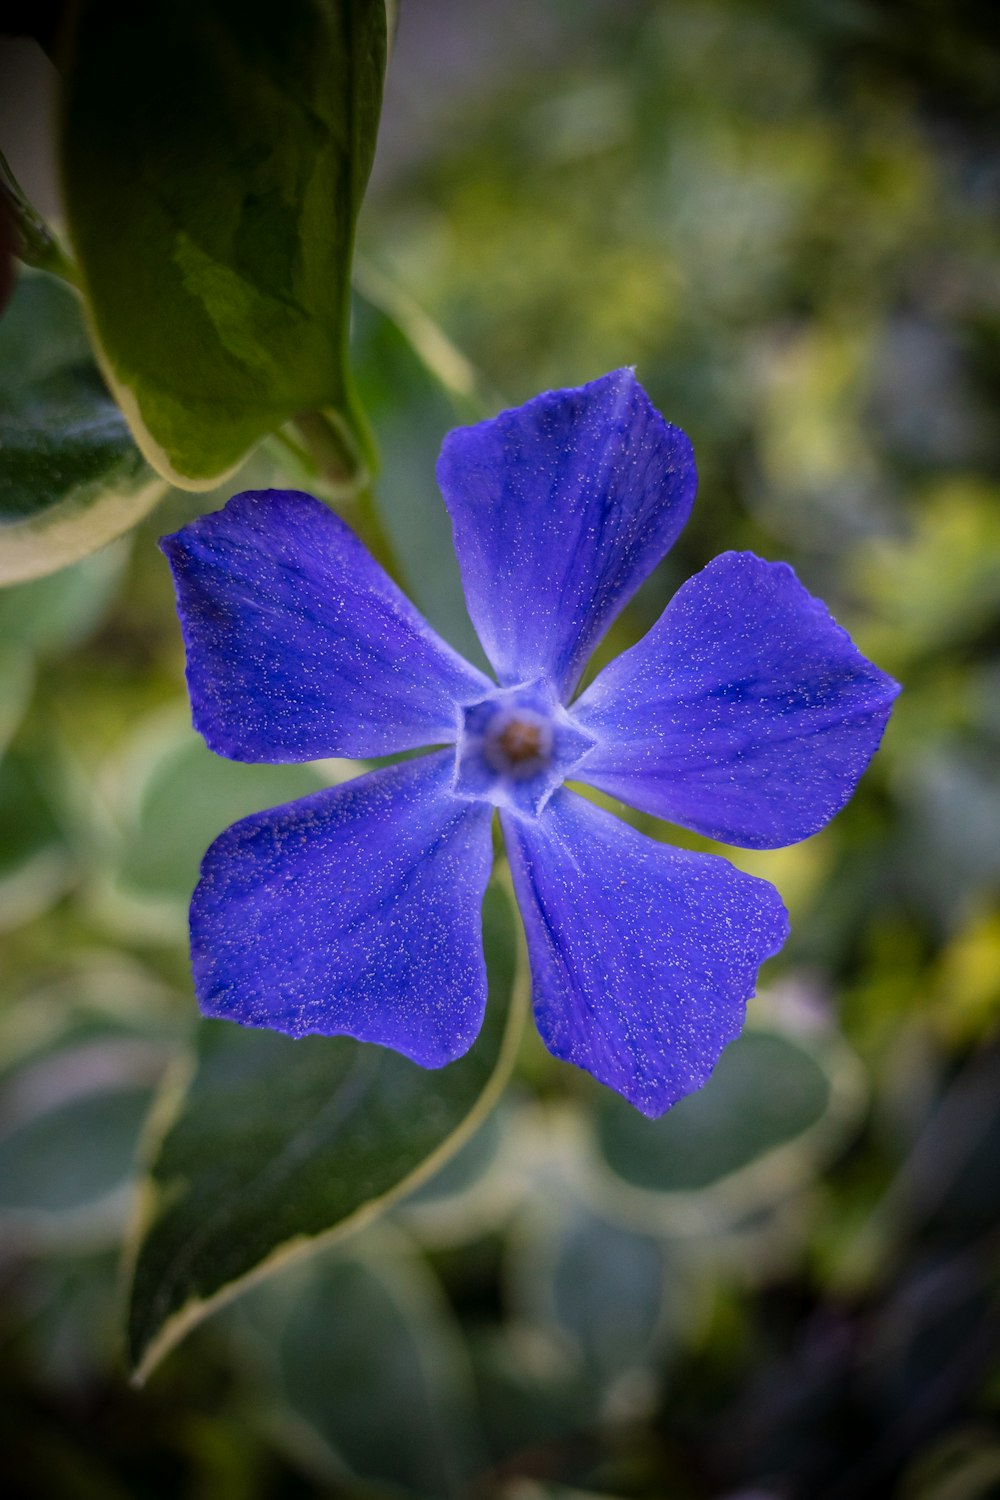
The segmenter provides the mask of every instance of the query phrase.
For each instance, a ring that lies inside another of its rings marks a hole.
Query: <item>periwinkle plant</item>
[[[195,989],[204,1013],[292,1034],[342,1034],[392,1047],[427,1068],[459,1058],[478,1035],[487,995],[480,912],[491,865],[491,818],[498,809],[528,943],[536,1021],[545,1045],[655,1117],[706,1080],[725,1045],[739,1033],[760,966],[786,939],[787,914],[775,888],[715,856],[682,850],[645,836],[568,787],[578,781],[673,823],[745,848],[777,848],[812,835],[843,807],[879,743],[899,686],[865,658],[787,565],[727,552],[682,586],[646,637],[607,666],[579,698],[573,696],[591,649],[684,528],[697,483],[689,440],[657,413],[631,371],[621,369],[578,389],[552,392],[445,439],[437,474],[451,518],[469,612],[498,680],[492,681],[442,642],[339,518],[313,498],[295,491],[245,492],[161,542],[175,575],[195,725],[214,751],[238,760],[287,763],[329,756],[375,757],[433,745],[431,752],[234,824],[208,850],[190,912]]]

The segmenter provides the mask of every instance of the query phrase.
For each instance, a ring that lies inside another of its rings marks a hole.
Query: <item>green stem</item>
[[[393,545],[382,523],[373,487],[369,484],[357,493],[355,517],[347,517],[375,558],[397,583],[403,583],[402,570]]]
[[[370,484],[369,467],[352,433],[339,413],[314,410],[302,412],[295,416],[293,424],[304,442],[313,460],[332,489],[337,500],[352,500],[359,490]]]
[[[0,195],[14,229],[14,252],[24,263],[58,276],[76,287],[80,285],[78,270],[58,239],[32,204],[17,181],[6,158],[0,152]]]
[[[356,532],[379,563],[399,582],[401,570],[391,542],[382,524],[375,498],[372,481],[373,447],[364,423],[362,432],[351,431],[340,413],[325,411],[310,411],[297,414],[293,423],[320,475],[325,480],[337,509]]]

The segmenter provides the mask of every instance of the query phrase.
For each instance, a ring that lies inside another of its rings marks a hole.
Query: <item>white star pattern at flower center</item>
[[[553,689],[542,680],[497,692],[472,704],[461,707],[453,790],[461,798],[484,800],[519,815],[534,818],[541,813],[552,794],[583,761],[596,742],[559,703]]]

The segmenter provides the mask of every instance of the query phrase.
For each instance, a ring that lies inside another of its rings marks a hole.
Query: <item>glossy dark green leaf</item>
[[[201,1025],[193,1078],[153,1156],[140,1216],[128,1332],[131,1362],[145,1375],[166,1351],[217,1304],[291,1256],[367,1220],[457,1148],[490,1107],[512,1063],[521,1021],[520,994],[512,1001],[515,945],[511,912],[505,896],[495,888],[489,893],[484,915],[491,984],[487,1020],[482,1034],[466,1058],[432,1073],[385,1049],[340,1038],[307,1037],[300,1040],[217,1021]]]
[[[153,0],[138,6],[122,0],[81,0],[68,37],[61,146],[68,218],[103,368],[143,450],[160,472],[182,487],[203,488],[234,468],[252,444],[298,413],[326,409],[341,428],[355,428],[345,355],[353,228],[373,157],[385,62],[385,0]]]
[[[4,257],[9,250],[25,264],[47,271],[64,279],[73,280],[75,271],[57,237],[22,189],[2,151],[0,151],[0,232]],[[5,277],[9,274],[5,263],[0,270],[0,311],[5,303],[9,287]]]
[[[459,1200],[474,1192],[495,1162],[502,1137],[502,1111],[494,1111],[462,1148],[442,1168],[407,1199],[405,1207],[433,1208],[444,1202]]]
[[[35,578],[54,571],[97,549],[135,524],[164,492],[165,486],[142,457],[119,410],[107,392],[87,343],[78,296],[62,282],[43,273],[23,272],[0,327],[0,584]]]

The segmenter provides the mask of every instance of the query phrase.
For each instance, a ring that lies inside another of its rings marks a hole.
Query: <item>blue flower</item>
[[[776,890],[717,856],[683,851],[647,837],[566,787],[582,781],[642,811],[743,848],[778,848],[816,833],[845,803],[881,738],[898,685],[867,661],[787,565],[726,552],[681,587],[651,631],[572,697],[592,647],[679,535],[692,506],[697,478],[688,438],[662,419],[628,369],[576,389],[552,393],[446,438],[438,467],[471,616],[498,680],[491,680],[445,645],[335,514],[306,494],[282,491],[247,492],[161,541],[175,576],[195,725],[215,752],[240,761],[291,762],[330,756],[376,757],[426,746],[443,747],[234,824],[208,850],[191,907],[192,969],[204,1013],[295,1034],[346,1034],[392,1047],[428,1068],[462,1056],[479,1032],[487,996],[480,909],[491,866],[491,819],[498,808],[529,948],[535,1017],[546,1046],[655,1116],[705,1081],[724,1046],[738,1034],[760,964],[784,943],[788,919]]]

